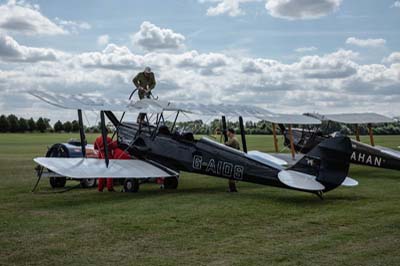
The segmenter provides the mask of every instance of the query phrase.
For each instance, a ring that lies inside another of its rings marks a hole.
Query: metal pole
[[[358,124],[355,125],[356,129],[355,127],[356,139],[359,143],[360,141],[359,128]]]
[[[247,146],[245,132],[243,121],[243,119],[240,115],[239,117],[239,123],[241,136],[242,142],[242,147],[244,152],[247,153]]]
[[[224,143],[228,141],[227,131],[227,127],[226,120],[225,116],[222,116],[222,127],[223,131],[222,131],[224,138]]]
[[[87,157],[86,156],[86,139],[84,131],[83,121],[82,116],[82,110],[80,109],[78,109],[78,116],[79,130],[80,134],[81,148],[83,158]]]
[[[276,152],[280,151],[278,149],[278,143],[276,131],[276,124],[274,123],[272,123],[273,137],[275,152]]]
[[[103,142],[104,154],[106,166],[108,167],[109,163],[109,153],[108,149],[107,134],[105,123],[104,111],[100,111],[101,125],[101,129]]]
[[[289,131],[290,145],[292,157],[293,160],[295,160],[295,152],[293,140],[292,125],[289,125]]]
[[[373,132],[371,123],[368,124],[368,125],[370,140],[371,145],[374,146],[375,146]]]

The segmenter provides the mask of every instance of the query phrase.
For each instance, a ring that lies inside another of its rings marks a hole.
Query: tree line
[[[58,132],[56,133],[65,132],[67,133],[72,132],[79,132],[79,124],[77,120],[62,122],[59,120],[52,126],[50,123],[50,119],[41,117],[36,120],[32,119],[34,118],[26,119],[21,117],[19,118],[13,114],[7,115],[9,116],[3,115],[0,116],[0,132],[3,133],[9,132],[10,133],[40,132],[42,133],[49,132]],[[85,132],[91,132],[96,133],[100,132],[99,126],[94,126],[92,127],[85,127]]]
[[[79,124],[77,120],[61,122],[59,119],[53,126],[50,123],[50,119],[41,117],[36,120],[32,119],[19,118],[12,114],[7,116],[2,114],[0,117],[0,132],[4,133],[7,132],[15,133],[32,132],[67,132],[79,132]],[[209,123],[205,123],[201,120],[188,121],[182,122],[177,122],[175,128],[181,131],[191,131],[197,134],[207,135],[214,134],[221,132],[221,119],[214,119]],[[340,132],[349,135],[355,133],[355,126],[351,125],[345,125],[334,122],[323,122],[322,125],[315,127],[302,127],[306,130],[320,130],[325,134],[329,134],[335,132]],[[259,121],[255,122],[251,121],[245,121],[245,129],[247,134],[268,135],[272,134],[272,124],[265,121]],[[391,123],[375,126],[373,129],[374,134],[379,135],[400,135],[400,123]],[[239,125],[238,121],[227,121],[227,127],[232,128],[239,134]],[[89,127],[85,127],[85,132],[96,133],[100,133],[100,125],[96,125]],[[366,125],[360,125],[359,130],[361,135],[365,135],[368,134],[368,129]],[[166,121],[166,125],[170,128],[174,124],[170,121]],[[299,125],[294,125],[294,127],[303,128]]]
[[[35,120],[33,118],[27,119],[23,118],[19,118],[12,114],[7,116],[3,115],[0,116],[0,132],[12,132],[10,133],[32,132],[37,131],[41,132],[45,132],[51,127],[49,123],[50,119],[40,117],[39,119]]]

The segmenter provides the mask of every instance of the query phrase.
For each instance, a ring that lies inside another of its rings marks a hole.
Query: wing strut
[[[242,142],[242,147],[244,152],[247,153],[247,149],[246,136],[244,127],[243,120],[242,116],[239,116],[239,123],[241,136]]]
[[[225,116],[222,116],[222,131],[224,138],[224,143],[228,141],[227,132],[227,127],[226,120]]]
[[[279,152],[278,147],[278,143],[276,131],[276,124],[274,123],[272,123],[273,138],[274,144],[275,152]]]
[[[370,122],[368,125],[369,134],[370,138],[370,142],[371,146],[375,146],[374,137],[373,132],[372,125]]]
[[[100,111],[101,125],[101,129],[103,142],[104,154],[105,159],[105,163],[108,169],[109,161],[109,153],[108,149],[107,134],[105,123],[105,120],[104,111]]]
[[[355,124],[355,127],[356,139],[359,143],[360,141],[359,125],[357,124]]]
[[[78,109],[78,118],[79,126],[80,138],[82,154],[85,159],[86,156],[86,139],[84,131],[83,121],[82,116],[82,110],[80,109]]]
[[[292,159],[295,160],[295,151],[293,137],[292,126],[290,123],[288,127],[289,131],[290,144]]]

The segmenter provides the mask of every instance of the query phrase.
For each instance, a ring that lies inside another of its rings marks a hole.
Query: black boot
[[[236,188],[236,184],[234,180],[230,179],[228,185],[229,183],[229,191],[227,192],[238,192]]]

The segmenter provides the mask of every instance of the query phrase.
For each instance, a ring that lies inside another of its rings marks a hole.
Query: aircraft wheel
[[[46,157],[69,157],[68,150],[61,144],[54,144],[49,150],[46,155]],[[65,187],[66,181],[66,177],[51,177],[49,180],[49,182],[52,188],[61,188]]]
[[[130,179],[125,179],[124,184],[124,191],[127,192],[131,192],[135,193],[138,192],[139,188],[139,181],[140,180],[136,179],[128,178]]]
[[[97,179],[93,178],[90,178],[86,179],[82,179],[80,182],[81,186],[84,188],[91,188],[96,186],[97,184]]]
[[[65,187],[66,182],[66,178],[64,177],[50,177],[50,184],[52,188],[61,188]]]
[[[177,189],[179,183],[178,178],[179,177],[168,177],[170,178],[165,178],[164,181],[164,188],[167,189]]]

